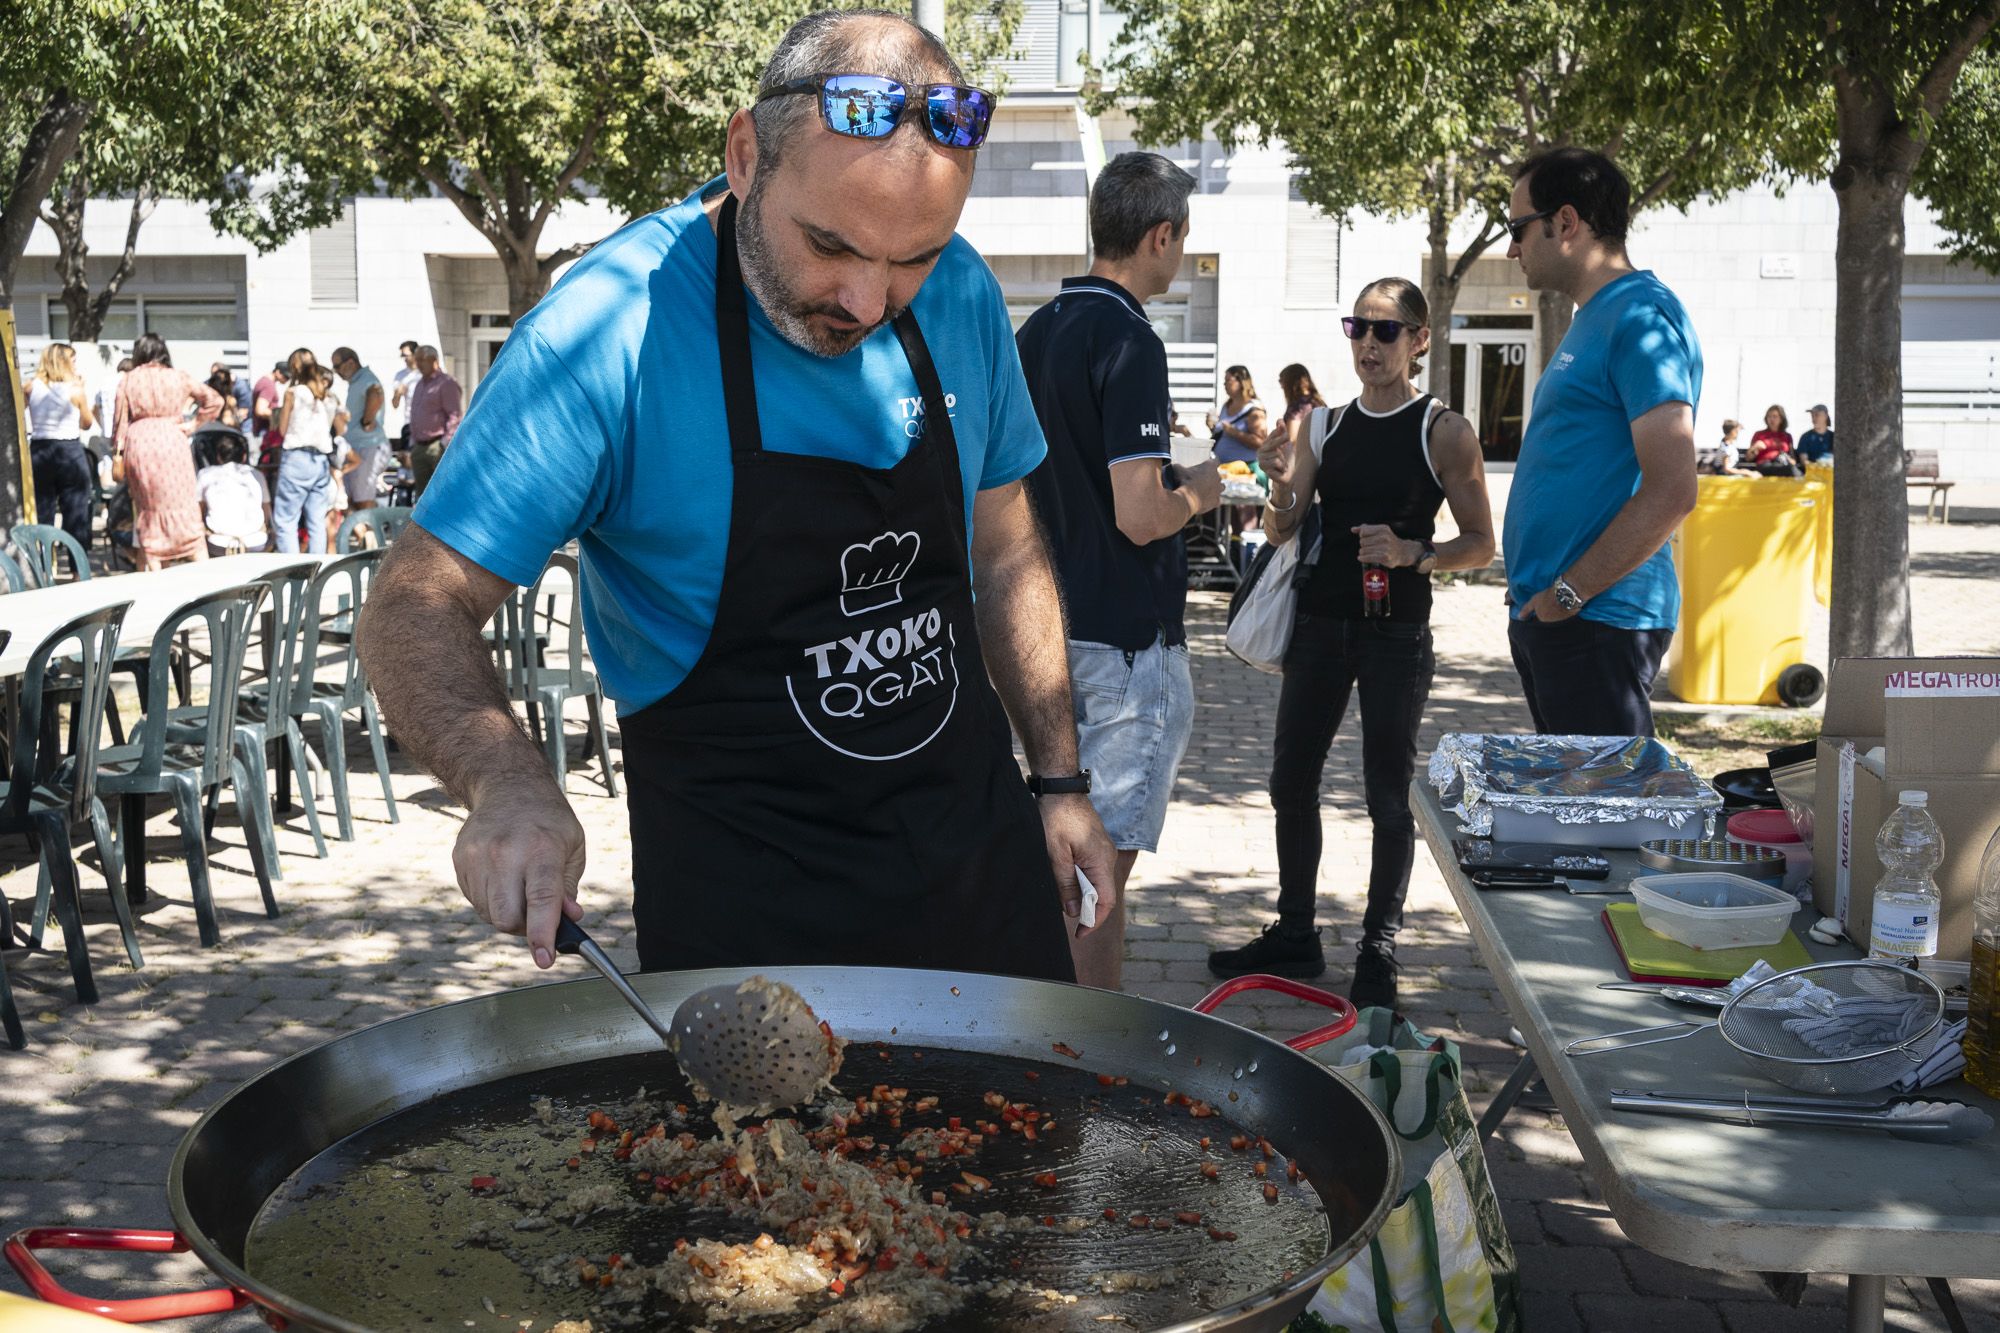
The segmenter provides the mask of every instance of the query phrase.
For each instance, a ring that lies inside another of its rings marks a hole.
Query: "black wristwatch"
[[[1420,540],[1421,554],[1414,567],[1418,573],[1427,575],[1433,572],[1437,559],[1437,551],[1435,546],[1430,540]]]
[[[1027,779],[1028,790],[1036,797],[1069,794],[1087,794],[1091,788],[1091,776],[1089,770],[1082,770],[1075,774],[1066,776],[1052,776],[1030,775]]]

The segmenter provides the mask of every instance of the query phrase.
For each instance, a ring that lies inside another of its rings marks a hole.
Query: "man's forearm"
[[[396,740],[441,781],[449,794],[472,809],[483,789],[495,784],[537,779],[553,783],[546,762],[513,712],[494,665],[491,648],[481,636],[483,625],[455,600],[410,579],[398,580],[390,563],[362,611],[356,640],[363,665]]]
[[[1643,488],[1630,498],[1595,542],[1563,573],[1585,601],[1607,590],[1646,561],[1665,544],[1685,516],[1684,510],[1671,500],[1651,495]]]
[[[1079,766],[1064,622],[1059,592],[1044,544],[1037,530],[1031,540],[1017,543],[1000,565],[984,561],[975,570],[976,617],[986,668],[1023,748],[1031,771],[1047,775],[1073,774]]]

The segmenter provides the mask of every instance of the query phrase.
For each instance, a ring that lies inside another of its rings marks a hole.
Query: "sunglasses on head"
[[[1384,344],[1394,344],[1406,329],[1415,327],[1395,319],[1372,320],[1353,317],[1343,317],[1341,323],[1345,333],[1352,341],[1360,341],[1372,331],[1377,340]]]
[[[1559,207],[1542,210],[1517,218],[1509,218],[1504,225],[1513,243],[1517,244],[1521,243],[1528,227],[1534,222],[1552,217],[1560,211]]]
[[[839,74],[818,78],[799,79],[769,87],[758,94],[758,102],[777,96],[817,94],[822,122],[832,132],[848,137],[871,139],[889,137],[900,123],[913,89],[898,80],[868,74]],[[932,138],[943,147],[976,150],[986,138],[996,101],[994,95],[982,89],[950,84],[927,84],[914,89],[924,97],[924,126]]]

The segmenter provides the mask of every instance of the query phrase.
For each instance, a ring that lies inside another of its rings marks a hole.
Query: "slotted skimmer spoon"
[[[590,962],[672,1051],[698,1096],[713,1100],[737,1114],[764,1115],[805,1102],[838,1071],[842,1045],[794,989],[763,977],[705,988],[690,995],[679,1005],[670,1024],[662,1022],[593,939],[580,927],[565,917],[559,924],[556,941],[557,952],[579,954]]]

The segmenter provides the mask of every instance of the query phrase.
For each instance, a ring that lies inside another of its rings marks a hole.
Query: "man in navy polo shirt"
[[[1513,193],[1509,256],[1518,258],[1530,287],[1566,293],[1580,308],[1539,382],[1508,500],[1502,544],[1513,611],[1509,641],[1536,728],[1544,734],[1653,735],[1649,694],[1677,621],[1681,596],[1667,540],[1692,509],[1697,495],[1693,423],[1702,383],[1702,357],[1692,324],[1677,297],[1650,271],[1635,270],[1625,250],[1631,195],[1629,181],[1610,159],[1583,148],[1563,148],[1532,157],[1519,171]]]
[[[1089,209],[1094,262],[1087,276],[1066,279],[1057,298],[1030,317],[1016,338],[1049,455],[1028,479],[1066,602],[1070,670],[1083,767],[1091,774],[1091,796],[1116,849],[1117,906],[1097,932],[1072,942],[1079,983],[1117,990],[1121,982],[1125,886],[1140,851],[1156,851],[1176,773],[1191,735],[1193,704],[1183,618],[1188,566],[1181,531],[1191,517],[1217,507],[1221,484],[1215,461],[1180,469],[1169,462],[1173,418],[1164,345],[1144,313],[1144,301],[1167,290],[1181,265],[1193,177],[1156,153],[1129,152],[1108,162],[1092,188]]]
[[[1044,454],[997,281],[955,230],[993,107],[934,37],[900,15],[824,10],[794,24],[765,69],[757,103],[729,123],[723,177],[596,245],[512,331],[364,607],[357,643],[396,736],[470,809],[453,857],[467,899],[496,928],[527,934],[538,965],[549,966],[560,918],[575,919],[585,846],[578,820],[510,708],[479,632],[504,597],[537,577],[552,549],[579,542],[581,608],[596,669],[618,707],[629,802],[637,951],[644,970],[799,964],[923,967],[1069,980],[1081,866],[1111,907],[1111,855],[1078,762],[1057,593],[1021,479]],[[1034,775],[1025,784],[1009,743],[1011,719]],[[878,112],[849,121],[844,106],[862,97]]]

